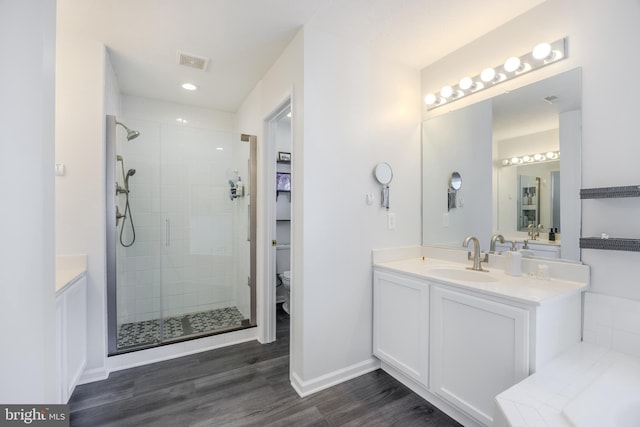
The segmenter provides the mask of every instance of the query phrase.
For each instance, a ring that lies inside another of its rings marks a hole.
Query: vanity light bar
[[[469,95],[517,77],[524,74],[562,60],[566,58],[566,49],[567,39],[566,37],[551,43],[540,43],[534,47],[532,51],[519,57],[510,57],[502,65],[486,68],[479,74],[474,77],[463,77],[456,85],[445,86],[437,93],[428,93],[424,99],[428,111],[450,103]]]
[[[538,163],[556,160],[560,159],[560,151],[550,151],[546,153],[538,153],[505,159],[501,160],[501,166],[507,166],[522,165],[534,163]]]

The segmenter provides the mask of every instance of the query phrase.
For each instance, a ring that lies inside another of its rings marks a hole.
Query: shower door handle
[[[171,220],[167,219],[165,221],[165,246],[168,247],[170,246],[171,242],[171,226],[170,221]]]

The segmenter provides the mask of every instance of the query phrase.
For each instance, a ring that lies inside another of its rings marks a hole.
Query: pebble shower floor
[[[236,307],[228,307],[214,310],[187,314],[165,318],[163,326],[163,340],[170,340],[186,336],[210,332],[217,330],[242,326],[246,320]],[[153,344],[160,342],[160,319],[127,323],[121,324],[118,330],[117,343],[118,350],[124,350],[141,346]]]

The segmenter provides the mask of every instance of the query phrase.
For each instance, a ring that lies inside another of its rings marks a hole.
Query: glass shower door
[[[246,159],[238,165],[234,158],[237,154],[230,133],[192,127],[164,125],[162,130],[161,153],[161,165],[163,236],[161,281],[162,285],[162,340],[168,341],[244,327],[249,325],[249,313],[241,311],[244,305],[243,292],[247,286],[249,259],[242,247],[248,244],[242,233],[244,198],[239,195],[235,198],[230,197],[231,181],[235,187],[242,176],[236,166],[246,165]]]
[[[256,325],[252,315],[255,310],[250,279],[252,258],[250,254],[248,189],[244,182],[249,176],[249,145],[233,138],[231,132],[146,121],[130,120],[128,124],[141,132],[135,143],[118,139],[110,153],[119,156],[113,187],[121,184],[129,169],[135,169],[129,180],[130,217],[135,227],[127,226],[122,232],[122,224],[108,233],[115,233],[114,268],[115,283],[108,285],[116,290],[108,303],[116,309],[109,309],[109,353],[114,354],[147,348],[166,343]],[[115,201],[121,212],[124,208],[124,194],[118,194]],[[121,230],[124,243],[119,242]]]

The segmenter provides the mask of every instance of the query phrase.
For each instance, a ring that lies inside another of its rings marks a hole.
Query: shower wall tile
[[[144,285],[140,286],[140,285],[135,286],[135,292],[136,298],[146,299],[161,298],[161,291],[159,286],[154,285],[150,284],[151,285]]]
[[[177,295],[168,295],[163,297],[163,308],[166,310],[172,310],[177,311],[180,315],[179,311],[183,309],[184,303],[184,294],[179,294]]]
[[[144,313],[159,312],[160,308],[160,297],[156,298],[136,298],[135,302],[136,306],[136,313],[140,313],[140,314]]]
[[[138,322],[159,319],[160,315],[160,311],[158,310],[159,311],[144,313],[136,314],[135,317],[136,318],[132,321]]]
[[[198,292],[194,292],[190,293],[185,293],[184,296],[184,306],[187,307],[196,307],[201,304],[201,300],[200,300]]]

